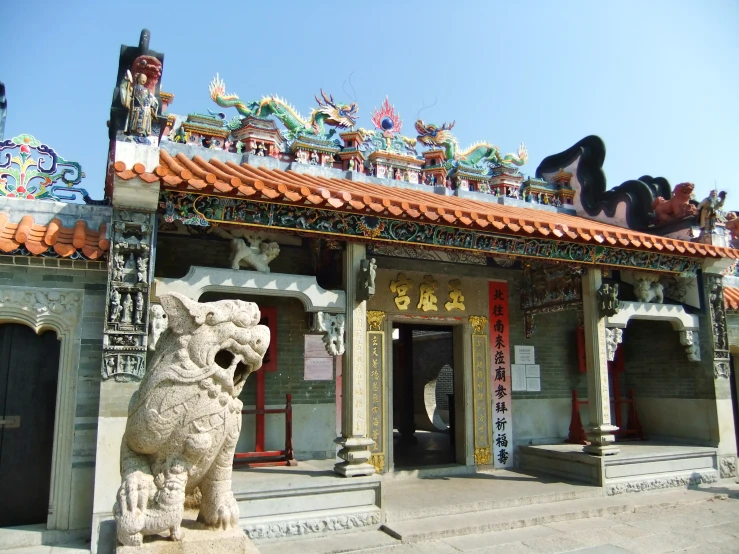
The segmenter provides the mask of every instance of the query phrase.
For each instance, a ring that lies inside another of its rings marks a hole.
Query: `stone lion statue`
[[[694,183],[681,183],[675,186],[671,199],[667,200],[660,196],[655,199],[652,205],[652,208],[655,214],[657,224],[664,224],[673,221],[683,219],[697,215],[697,207],[690,203],[694,188]]]
[[[635,272],[634,277],[633,290],[636,297],[639,302],[650,303],[648,302],[663,303],[664,298],[663,293],[663,285],[659,281],[659,276],[654,274],[639,272]]]
[[[243,265],[247,265],[260,272],[270,273],[268,264],[276,258],[280,252],[280,248],[278,243],[270,241],[263,241],[259,238],[254,237],[246,239],[250,241],[251,245],[247,245],[244,239],[234,237],[231,241],[231,268],[237,270]]]
[[[140,546],[144,536],[169,531],[172,539],[181,540],[181,525],[186,499],[190,507],[199,507],[198,521],[209,527],[224,529],[238,526],[239,509],[231,491],[232,459],[240,432],[242,403],[238,397],[249,374],[259,368],[270,341],[269,328],[259,324],[260,314],[257,304],[235,300],[199,303],[175,293],[160,296],[161,305],[167,316],[168,326],[160,338],[151,364],[129,406],[128,419],[121,447],[121,469],[122,481],[114,508],[118,540],[123,545]]]

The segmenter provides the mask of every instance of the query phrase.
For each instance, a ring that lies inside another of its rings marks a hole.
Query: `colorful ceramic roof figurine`
[[[226,93],[225,83],[217,74],[209,86],[210,98],[222,107],[234,107],[242,117],[250,116],[265,117],[273,116],[283,123],[288,131],[286,135],[289,140],[302,135],[312,136],[322,139],[329,139],[336,133],[335,129],[327,129],[327,127],[336,127],[350,129],[354,127],[358,114],[358,107],[356,103],[342,104],[335,102],[332,95],[327,95],[321,90],[322,100],[316,97],[319,107],[312,110],[308,118],[301,116],[294,107],[284,100],[276,96],[263,97],[260,101],[243,102],[238,95]]]

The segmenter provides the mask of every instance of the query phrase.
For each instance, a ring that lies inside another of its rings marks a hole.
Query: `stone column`
[[[611,455],[619,453],[619,448],[615,445],[613,432],[619,429],[611,424],[610,399],[607,364],[606,332],[605,319],[601,317],[598,307],[596,294],[602,283],[601,269],[589,268],[582,280],[583,311],[588,392],[588,405],[590,425],[587,434],[591,444],[582,448],[587,453],[597,455]]]
[[[706,304],[708,305],[709,324],[712,337],[711,346],[711,356],[713,368],[715,403],[715,410],[709,410],[710,426],[710,440],[716,444],[721,478],[737,477],[737,450],[731,390],[731,372],[730,351],[723,291],[724,287],[722,273],[727,267],[729,260],[723,259],[717,261],[704,263],[703,272]]]
[[[345,461],[334,465],[334,470],[341,475],[346,476],[371,475],[375,473],[375,467],[368,462],[371,456],[370,447],[374,442],[367,435],[368,428],[367,419],[367,402],[368,386],[366,356],[367,347],[366,340],[366,301],[358,302],[356,292],[360,263],[365,257],[365,245],[348,241],[344,255],[344,280],[347,302],[347,313],[345,331],[346,335],[342,382],[342,435],[334,441],[341,446],[338,457]]]

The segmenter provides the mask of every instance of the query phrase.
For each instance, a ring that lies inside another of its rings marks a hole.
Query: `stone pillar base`
[[[613,432],[619,429],[617,426],[606,424],[600,426],[589,428],[587,436],[592,443],[583,447],[583,451],[586,453],[599,456],[614,455],[620,453],[620,448],[613,443],[615,439]]]
[[[369,448],[375,443],[372,439],[365,437],[350,437],[352,438],[338,437],[334,442],[342,446],[337,456],[345,461],[335,464],[334,471],[343,476],[349,477],[375,474],[376,469],[369,461],[371,454]]]

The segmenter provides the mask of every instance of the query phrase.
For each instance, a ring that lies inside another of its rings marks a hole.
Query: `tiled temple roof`
[[[724,287],[724,299],[725,309],[730,310],[739,310],[739,287]]]
[[[545,238],[698,257],[739,258],[739,250],[655,236],[571,215],[496,204],[408,189],[391,187],[337,178],[329,178],[306,174],[221,161],[214,158],[207,160],[197,155],[190,158],[181,152],[174,156],[160,149],[160,163],[151,173],[140,163],[128,169],[122,161],[116,162],[114,168],[118,177],[126,181],[137,176],[149,184],[160,180],[163,188],[252,199],[256,201],[309,205],[335,210],[365,213],[460,227],[485,230],[520,236]]]
[[[51,247],[60,257],[69,257],[79,249],[88,258],[93,260],[102,257],[109,248],[110,244],[106,234],[106,224],[102,224],[97,231],[88,228],[85,220],[78,220],[72,228],[64,227],[59,218],[54,218],[46,225],[36,224],[32,215],[28,214],[22,216],[18,222],[12,222],[8,213],[0,211],[0,251],[7,253],[11,252],[23,246],[35,256],[45,252]]]

